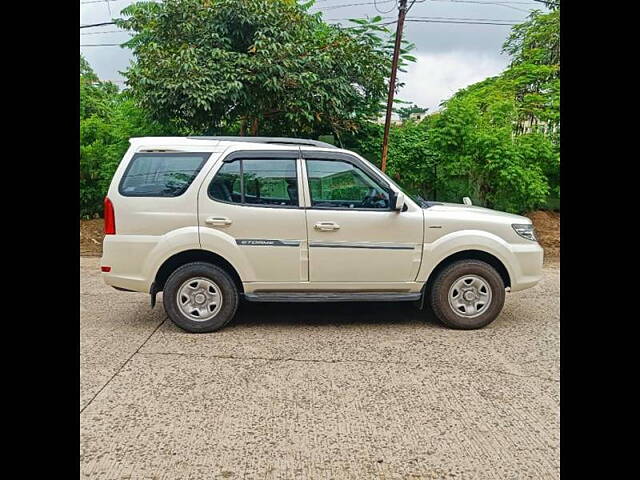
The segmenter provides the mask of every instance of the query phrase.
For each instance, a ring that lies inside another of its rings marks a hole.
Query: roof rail
[[[309,146],[329,148],[337,148],[336,146],[325,142],[315,140],[283,137],[256,137],[234,136],[188,136],[187,139],[204,140],[213,140],[239,142],[261,143],[270,144],[292,145]]]

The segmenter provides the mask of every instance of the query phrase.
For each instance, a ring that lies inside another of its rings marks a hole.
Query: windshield
[[[430,205],[428,201],[419,195],[414,195],[406,193],[407,192],[403,190],[404,193],[415,202],[422,207],[429,207]]]
[[[406,194],[405,189],[401,187],[392,179],[388,175],[383,172],[374,164],[355,152],[350,151],[349,154],[355,154],[373,169],[375,174],[379,175],[381,177],[387,182],[394,186],[399,190]]]
[[[408,189],[400,185],[383,172],[371,162],[366,159],[360,155],[357,155],[362,159],[374,168],[376,173],[377,173],[403,193],[413,201],[419,205],[420,207],[425,208],[430,206],[429,201],[417,194],[408,193]]]

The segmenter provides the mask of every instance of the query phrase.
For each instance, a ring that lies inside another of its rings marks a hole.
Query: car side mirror
[[[395,193],[395,199],[394,210],[398,211],[402,211],[403,208],[405,204],[405,196],[403,192],[399,192]]]

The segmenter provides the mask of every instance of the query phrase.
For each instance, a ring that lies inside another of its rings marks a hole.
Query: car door
[[[215,253],[233,243],[233,255],[240,255],[243,265],[247,266],[244,272],[243,281],[252,282],[299,282],[308,280],[308,266],[306,252],[306,232],[305,213],[300,201],[299,174],[299,150],[236,151],[226,156],[219,165],[214,167],[200,189],[198,215],[202,247]]]
[[[388,183],[369,166],[357,157],[343,153],[303,150],[304,170],[308,191],[307,228],[309,243],[309,273],[311,282],[409,282],[415,280],[422,259],[423,236],[423,212],[417,205],[408,202],[405,211],[397,211],[392,208],[393,191]]]

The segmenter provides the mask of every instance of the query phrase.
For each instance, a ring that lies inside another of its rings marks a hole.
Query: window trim
[[[214,173],[206,188],[207,196],[211,201],[231,205],[243,207],[270,208],[295,209],[305,209],[300,203],[300,197],[299,193],[301,186],[301,180],[297,167],[300,154],[300,150],[235,150],[222,159],[220,167]],[[244,167],[243,160],[294,160],[294,169],[298,194],[296,199],[297,205],[270,205],[245,203],[244,175]],[[226,163],[232,163],[235,161],[240,161],[241,202],[230,202],[212,197],[209,192],[210,187],[220,171]]]
[[[125,170],[120,179],[118,186],[118,194],[124,197],[137,198],[177,198],[185,194],[200,174],[204,166],[208,161],[210,159],[213,152],[135,152],[129,161]],[[137,158],[158,157],[177,157],[175,156],[190,157],[202,157],[202,161],[198,167],[197,171],[193,177],[181,192],[177,195],[167,196],[157,195],[128,193],[123,191],[123,186],[129,172]]]
[[[382,179],[369,167],[356,157],[348,154],[336,152],[320,152],[306,151],[302,150],[302,155],[308,191],[309,191],[309,204],[308,209],[321,210],[352,211],[391,212],[395,211],[393,204],[396,193],[387,182]],[[307,165],[307,160],[332,161],[339,161],[350,164],[364,172],[372,181],[389,194],[389,207],[385,209],[379,208],[366,208],[360,207],[356,208],[333,206],[329,207],[325,206],[314,206],[311,191],[310,180]]]

